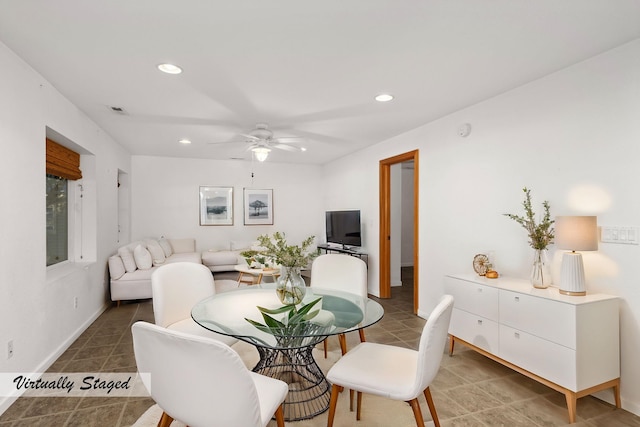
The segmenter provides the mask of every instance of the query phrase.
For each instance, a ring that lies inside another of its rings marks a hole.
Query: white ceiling
[[[251,158],[245,143],[212,145],[208,142],[238,141],[259,122],[268,122],[277,136],[302,136],[309,151],[301,153],[273,151],[267,161],[312,163],[321,164],[389,138],[640,37],[640,1],[636,0],[272,0],[0,0],[0,39],[133,154],[220,159],[238,157]],[[180,65],[185,71],[177,76],[160,73],[155,67],[164,61]],[[395,101],[377,104],[372,97],[382,92],[393,93]],[[193,143],[185,147],[176,141],[188,137]],[[113,113],[111,106],[123,108],[127,114]]]

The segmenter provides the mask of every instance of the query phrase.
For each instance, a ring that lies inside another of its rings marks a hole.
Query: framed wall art
[[[217,225],[233,225],[233,187],[199,186],[200,226]]]
[[[273,225],[273,189],[252,189],[244,188],[244,225]]]

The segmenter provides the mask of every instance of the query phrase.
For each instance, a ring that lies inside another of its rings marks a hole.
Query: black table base
[[[254,372],[284,381],[289,385],[289,391],[283,406],[285,420],[290,421],[309,419],[326,411],[329,407],[331,387],[312,355],[313,346],[292,349],[276,349],[261,347],[257,347],[261,359],[253,369]]]

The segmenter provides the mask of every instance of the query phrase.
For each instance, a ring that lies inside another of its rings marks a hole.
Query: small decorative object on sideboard
[[[487,279],[488,278],[491,279],[495,279],[499,277],[499,273],[497,271],[490,269],[492,270],[488,270],[485,275]]]
[[[484,277],[487,271],[487,267],[489,264],[489,259],[487,255],[483,254],[478,254],[474,256],[473,261],[473,266],[474,270],[477,274]]]
[[[533,286],[537,288],[546,288],[551,285],[550,263],[547,253],[547,246],[553,242],[554,236],[553,220],[551,220],[549,203],[545,200],[543,203],[544,211],[544,216],[540,222],[536,224],[535,214],[532,209],[530,190],[526,187],[522,189],[525,194],[525,199],[522,204],[525,212],[525,216],[509,214],[503,214],[515,221],[527,230],[530,245],[535,251],[533,265],[530,279]]]

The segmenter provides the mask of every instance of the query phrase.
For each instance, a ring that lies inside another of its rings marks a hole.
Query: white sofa
[[[119,303],[123,300],[148,299],[152,297],[151,282],[151,275],[159,266],[169,263],[184,261],[198,263],[202,263],[201,254],[195,250],[196,246],[195,238],[173,239],[154,239],[150,238],[130,243],[119,248],[117,254],[110,257],[108,262],[110,281],[111,300]]]
[[[252,249],[259,250],[258,242],[250,242],[230,241],[229,246],[222,249],[210,249],[202,252],[201,256],[202,262],[207,267],[213,272],[234,271],[236,265],[246,264],[246,260],[241,254],[243,251]]]

